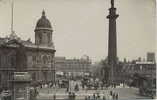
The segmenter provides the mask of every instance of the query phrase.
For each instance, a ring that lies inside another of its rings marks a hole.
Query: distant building
[[[134,72],[137,73],[138,73],[145,76],[150,76],[155,77],[156,75],[156,64],[153,62],[136,62],[134,68]]]
[[[55,63],[56,73],[59,72],[63,73],[67,75],[79,76],[82,75],[88,74],[90,73],[91,61],[89,58],[90,57],[84,57],[80,59],[67,59],[64,57],[55,57]]]
[[[155,53],[153,52],[148,52],[147,55],[147,61],[150,62],[155,62]]]
[[[129,81],[134,74],[137,74],[141,75],[145,77],[149,77],[156,78],[156,66],[155,62],[151,62],[145,61],[146,62],[140,61],[133,61],[135,62],[131,62],[125,63],[123,64],[122,73],[122,77],[121,77],[123,81]]]
[[[92,64],[90,70],[91,68],[90,72],[91,70],[91,75],[94,77],[98,77],[100,79],[104,78],[104,75],[102,75],[102,68],[104,67],[102,63],[102,61],[98,62],[96,62]]]
[[[0,87],[9,87],[9,80],[12,80],[13,72],[22,72],[27,71],[31,75],[31,79],[34,81],[43,81],[45,82],[50,81],[54,81],[54,62],[55,50],[52,39],[52,34],[53,30],[52,29],[51,24],[47,18],[46,19],[45,11],[43,11],[42,14],[41,18],[38,20],[34,31],[35,33],[35,43],[32,43],[29,39],[25,41],[26,40],[22,40],[14,33],[13,33],[8,37],[4,38],[0,38]]]
[[[108,63],[107,59],[104,60],[102,60],[98,63],[93,64],[93,69],[92,67],[93,71],[92,69],[93,76],[98,78],[104,82],[105,84],[109,84],[110,82],[110,76],[109,76],[111,73],[110,74],[111,66],[108,65]],[[117,83],[124,82],[122,81],[124,77],[123,78],[123,73],[122,69],[123,67],[123,63],[118,60],[115,68],[116,72],[117,73],[113,73],[116,75],[116,79],[113,81]]]

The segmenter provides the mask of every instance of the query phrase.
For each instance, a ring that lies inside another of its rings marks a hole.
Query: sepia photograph
[[[156,90],[156,20],[156,0],[0,0],[0,100],[153,100],[157,99]]]

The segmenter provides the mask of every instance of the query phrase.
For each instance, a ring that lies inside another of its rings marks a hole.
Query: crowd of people
[[[75,100],[76,95],[75,92],[69,92],[69,98],[67,99],[71,100]]]
[[[118,100],[118,93],[116,93],[112,91],[110,91],[110,93],[106,95],[107,94],[100,95],[99,93],[95,93],[91,96],[85,96],[85,100]]]
[[[38,88],[33,88],[32,86],[30,89],[30,100],[37,100],[37,95],[38,97],[39,93],[37,89]]]

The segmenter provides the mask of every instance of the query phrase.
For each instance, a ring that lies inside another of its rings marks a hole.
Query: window
[[[47,34],[48,43],[52,42],[50,40],[50,34]]]
[[[35,64],[36,62],[36,56],[32,56],[34,57],[32,59]]]
[[[1,54],[0,56],[0,68],[1,66]]]
[[[32,80],[36,80],[36,76],[35,72],[33,73],[32,74]]]
[[[2,82],[2,77],[0,73],[0,86]]]
[[[36,57],[36,58],[38,65],[41,61],[41,56],[40,55]]]
[[[11,67],[14,67],[15,65],[15,57],[12,56],[11,59]]]
[[[48,56],[48,63],[51,63],[51,56]]]
[[[144,69],[143,68],[141,64],[140,66],[140,70]]]
[[[39,34],[39,44],[42,43],[42,34]]]
[[[47,56],[43,56],[43,63],[46,64],[48,60],[48,57]]]

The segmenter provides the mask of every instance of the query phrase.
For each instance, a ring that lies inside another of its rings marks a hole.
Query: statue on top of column
[[[114,0],[111,0],[111,7],[114,7]]]

